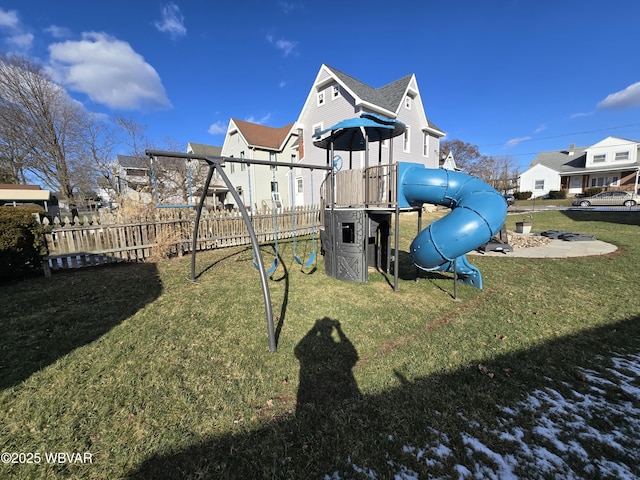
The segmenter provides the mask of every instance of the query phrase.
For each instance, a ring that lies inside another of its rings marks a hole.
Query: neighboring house
[[[323,64],[320,69],[307,97],[294,128],[298,138],[298,157],[300,162],[309,165],[326,165],[328,152],[313,145],[313,135],[344,120],[360,116],[364,113],[372,113],[401,121],[408,127],[404,135],[389,141],[383,142],[381,158],[387,159],[391,147],[393,162],[403,161],[421,163],[430,168],[439,168],[440,152],[439,139],[446,134],[427,118],[415,75],[411,74],[382,87],[374,88],[334,68]],[[295,169],[296,202],[309,204],[311,200],[310,185],[311,170],[303,169]],[[334,152],[343,158],[343,169],[352,168],[364,168],[365,152],[355,152],[350,158],[342,152]],[[380,151],[378,143],[370,145],[369,158],[378,160]],[[323,172],[314,170],[314,189],[317,193],[320,181],[324,176]]]
[[[441,155],[439,166],[440,168],[448,170],[460,171],[461,169],[457,167],[453,154],[450,150],[449,153],[445,156],[446,155]]]
[[[39,185],[21,184],[0,184],[0,205],[5,205],[18,206],[28,204],[36,204],[40,206],[46,211],[53,214],[57,214],[57,201],[52,195],[50,190],[43,190]]]
[[[125,155],[117,155],[114,171],[116,192],[122,200],[128,199],[145,204],[149,204],[153,202],[151,171],[149,159]]]
[[[211,183],[209,187],[205,201],[205,206],[212,209],[222,210],[228,202],[227,197],[231,197],[228,193],[228,187],[215,171]],[[208,168],[207,162],[199,161],[191,162],[192,169],[195,173],[192,180],[194,201],[196,204],[201,197],[204,184]],[[222,147],[189,142],[187,146],[187,153],[202,156],[220,157],[222,154]]]
[[[532,197],[543,197],[553,190],[564,190],[569,195],[577,195],[592,187],[599,187],[605,190],[615,190],[638,191],[638,179],[640,168],[639,141],[631,140],[610,136],[592,146],[577,148],[572,145],[566,150],[543,152],[537,155],[531,164],[529,169],[521,174],[519,180],[519,191],[532,191]]]
[[[272,160],[310,165],[327,165],[327,151],[313,145],[315,134],[347,119],[359,117],[364,113],[372,113],[401,121],[407,126],[406,132],[400,137],[382,143],[382,147],[376,143],[370,144],[369,158],[389,158],[389,149],[393,148],[392,157],[394,162],[403,161],[421,163],[430,168],[438,168],[440,160],[440,138],[446,134],[427,118],[415,75],[411,74],[382,87],[374,88],[336,69],[322,64],[296,122],[280,128],[274,128],[233,119],[230,122],[222,149],[222,155],[251,159]],[[233,184],[241,194],[245,203],[249,204],[248,178],[251,174],[251,195],[254,206],[262,207],[271,203],[274,196],[279,197],[283,206],[319,204],[320,187],[326,171],[303,168],[290,169],[279,167],[269,171],[254,165],[248,173],[243,165],[227,163],[226,170]],[[344,152],[334,152],[343,158],[343,169],[365,167],[365,152],[354,152],[352,156]]]
[[[126,199],[143,204],[155,204],[159,206],[187,206],[194,205],[193,185],[203,184],[207,169],[206,165],[202,165],[198,162],[187,162],[171,158],[153,158],[122,155],[117,155],[114,171],[115,187],[118,197],[122,200]]]
[[[224,157],[233,157],[241,159],[291,163],[293,168],[298,161],[297,136],[292,129],[293,123],[280,128],[275,128],[231,118],[221,152]],[[274,207],[289,207],[291,203],[291,178],[292,168],[229,162],[225,162],[225,172],[246,206],[250,205],[259,212]],[[225,201],[233,205],[233,197],[228,193]]]

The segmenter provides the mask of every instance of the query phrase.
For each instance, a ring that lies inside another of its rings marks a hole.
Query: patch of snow
[[[452,473],[460,479],[516,479],[526,475],[527,478],[580,478],[585,476],[626,479],[640,478],[640,354],[617,355],[611,359],[614,368],[605,368],[606,378],[598,371],[583,369],[580,374],[590,384],[585,394],[575,391],[572,385],[547,379],[550,385],[537,389],[515,404],[501,407],[502,416],[494,424],[482,426],[475,420],[467,421],[467,431],[455,432],[457,442],[451,440],[452,432],[441,432],[429,426],[433,439],[429,445],[403,445],[402,453],[409,456],[418,464],[427,467],[430,479],[440,475],[448,479]],[[411,480],[419,478],[418,473],[387,455],[387,464],[393,468],[396,480]],[[455,463],[456,447],[464,444],[467,465],[456,464],[448,476],[444,465]],[[354,471],[372,480],[379,478],[378,473],[369,468],[358,466],[348,459]],[[325,480],[341,480],[338,472],[324,476]],[[559,385],[564,393],[553,387]],[[608,457],[615,454],[615,460]],[[394,441],[390,434],[389,441]]]

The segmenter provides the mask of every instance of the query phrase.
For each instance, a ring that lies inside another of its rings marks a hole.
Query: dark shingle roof
[[[122,155],[117,155],[117,161],[122,167],[126,168],[145,169],[149,169],[149,161],[146,157],[144,158],[134,156]]]
[[[190,141],[188,145],[189,145],[194,155],[217,156],[221,156],[222,147],[196,143]]]
[[[407,87],[413,76],[413,74],[408,75],[387,85],[378,88],[374,88],[332,67],[327,66],[328,69],[359,97],[365,101],[394,112],[396,111],[403,100]]]
[[[566,150],[542,152],[537,155],[530,165],[532,167],[539,164],[550,168],[559,172],[568,172],[577,169],[581,169],[585,168],[586,162],[586,151],[588,147],[580,147],[573,150],[574,154],[570,156],[570,151]]]
[[[396,112],[404,100],[404,96],[406,92],[410,82],[414,75],[410,74],[382,87],[374,88],[332,67],[324,65],[356,95],[364,101],[385,109],[392,112]],[[427,118],[428,127],[443,133],[445,132]]]

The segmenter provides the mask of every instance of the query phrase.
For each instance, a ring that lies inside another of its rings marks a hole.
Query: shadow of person
[[[350,399],[359,399],[361,395],[352,371],[358,359],[357,351],[342,329],[340,323],[336,320],[325,317],[316,321],[313,327],[296,346],[294,352],[300,363],[299,384],[297,399],[296,413],[297,417],[304,416],[306,412],[312,414],[343,401]]]

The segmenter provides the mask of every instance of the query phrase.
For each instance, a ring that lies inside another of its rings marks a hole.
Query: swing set
[[[313,168],[310,175],[311,179],[310,183],[311,189],[312,221],[312,229],[311,233],[312,237],[312,243],[311,252],[309,258],[305,261],[298,256],[297,251],[296,219],[295,216],[295,195],[293,187],[291,190],[292,193],[291,198],[292,225],[293,233],[293,248],[294,260],[302,267],[309,267],[315,264],[316,260],[315,215],[316,216],[314,201],[314,193]],[[292,177],[292,183],[293,181],[293,174]]]
[[[223,168],[226,162],[249,165],[268,165],[272,167],[282,166],[288,168],[292,168],[292,163],[265,161],[267,160],[251,160],[229,157],[189,154],[156,150],[146,150],[145,154],[152,159],[160,157],[173,158],[187,160],[200,160],[206,162],[208,166],[208,172],[199,202],[196,208],[196,214],[192,239],[191,272],[191,280],[195,282],[195,265],[199,226],[201,215],[214,172],[223,180],[238,207],[248,231],[251,240],[254,264],[259,272],[265,308],[269,348],[270,352],[275,352],[277,347],[270,295],[267,278],[278,266],[277,227],[277,212],[276,203],[274,197],[274,209],[275,260],[269,269],[265,269],[258,239],[253,226],[253,207],[250,216],[239,194],[231,182]],[[324,170],[331,174],[334,166],[329,166],[296,164],[295,167],[313,170]],[[312,240],[313,253],[305,263],[299,258],[295,261],[309,267],[315,260],[315,236]],[[249,181],[250,201],[252,203],[251,183]],[[295,229],[294,232],[294,257],[298,256],[295,251]],[[312,227],[315,232],[315,209]],[[313,174],[312,176],[312,202],[313,200]]]

